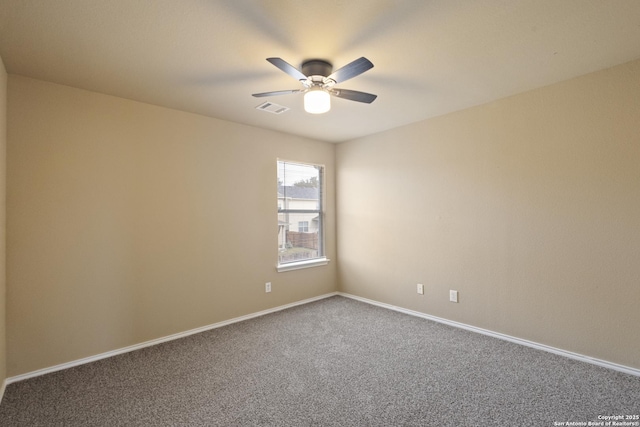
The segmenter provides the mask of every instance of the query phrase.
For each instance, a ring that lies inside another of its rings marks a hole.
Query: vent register
[[[256,107],[254,107],[258,110],[266,111],[275,114],[281,114],[289,110],[290,110],[290,108],[277,104],[270,102],[266,102]]]

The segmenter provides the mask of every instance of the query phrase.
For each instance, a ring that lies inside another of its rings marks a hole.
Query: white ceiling
[[[325,0],[316,2],[295,0],[0,0],[0,53],[7,72],[181,110],[326,141],[340,142],[465,108],[640,58],[640,0]],[[268,57],[280,57],[298,68],[304,59],[319,58],[331,61],[336,69],[363,55],[376,64],[373,69],[336,87],[374,93],[379,98],[371,105],[333,98],[331,112],[318,116],[303,112],[301,94],[264,98],[252,98],[251,93],[300,88],[295,80],[264,60]],[[292,108],[278,116],[254,108],[266,100]]]

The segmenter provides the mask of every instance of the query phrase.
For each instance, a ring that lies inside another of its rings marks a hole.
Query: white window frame
[[[280,263],[278,256],[277,260],[277,264],[276,268],[278,272],[282,272],[320,266],[327,265],[330,260],[326,258],[325,251],[324,220],[325,214],[324,210],[325,188],[325,176],[326,167],[322,165],[299,161],[292,161],[278,158],[276,165],[278,168],[280,163],[317,167],[319,171],[319,197],[317,209],[285,209],[278,207],[278,218],[280,213],[314,213],[318,215],[318,257],[306,259],[303,260]],[[279,243],[275,246],[280,250]]]

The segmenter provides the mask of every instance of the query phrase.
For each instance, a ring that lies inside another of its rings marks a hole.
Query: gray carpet
[[[585,422],[598,420],[598,415],[640,415],[640,377],[636,377],[340,297],[334,297],[104,360],[8,385],[0,410],[0,426],[10,426],[414,426],[553,426],[555,422]]]

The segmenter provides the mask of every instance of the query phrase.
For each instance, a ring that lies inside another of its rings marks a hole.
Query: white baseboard
[[[0,386],[0,403],[1,405],[2,401],[7,384],[7,380],[5,379]]]
[[[195,334],[224,326],[258,317],[290,308],[338,295],[337,291],[319,296],[261,311],[205,326],[178,333],[111,351],[80,359],[46,368],[7,378],[4,383],[2,390],[2,394],[6,385],[31,378],[62,370],[88,363],[155,345],[165,342],[182,338]],[[0,393],[0,403],[2,395]]]
[[[415,311],[342,292],[334,292],[303,300],[212,324],[122,348],[42,369],[11,377],[5,379],[0,387],[0,403],[7,385],[16,382],[58,371],[144,348],[209,330],[261,316],[338,295],[399,312],[445,324],[489,336],[563,356],[573,359],[640,377],[640,369],[634,368],[579,354],[538,343],[523,339],[457,322]]]
[[[415,311],[365,298],[342,292],[337,292],[338,295],[399,312],[445,324],[511,342],[573,359],[636,376],[640,376],[640,369],[630,367],[603,360],[580,354],[519,338],[481,328]]]

